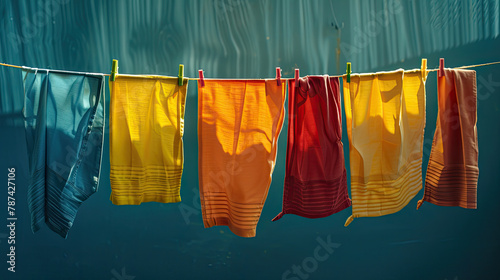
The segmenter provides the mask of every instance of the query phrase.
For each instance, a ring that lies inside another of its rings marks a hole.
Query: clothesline
[[[500,64],[500,60],[496,62],[492,62],[480,64],[462,66],[458,67],[453,67],[459,69],[463,69],[479,67],[492,65],[496,64]],[[2,63],[0,61],[0,65],[8,67],[23,69],[23,66],[14,65],[10,64]],[[435,69],[427,69],[427,72],[432,72],[440,70],[437,68]],[[216,80],[223,80],[225,79],[215,78],[205,78],[205,80],[211,80],[209,79]],[[344,73],[343,75],[339,75],[329,76],[330,77],[342,77],[346,75]],[[194,80],[196,81],[200,79],[198,78],[185,78],[188,80]],[[110,74],[98,73],[93,73],[96,74],[101,74],[104,76],[110,76]],[[295,78],[282,78],[282,80],[292,80]],[[243,79],[246,80],[260,80],[258,79]]]
[[[424,201],[437,205],[477,209],[478,153],[476,126],[477,106],[476,71],[447,70],[438,80],[437,94],[439,101],[446,97],[446,102],[438,102],[438,116],[424,183],[422,167],[426,109],[425,77],[429,71],[424,60],[420,69],[358,74],[349,82],[350,62],[347,68],[347,86],[342,87],[337,79],[329,82],[328,75],[307,77],[310,86],[303,88],[289,87],[285,92],[285,78],[279,85],[280,71],[277,67],[277,78],[241,87],[238,81],[214,79],[206,84],[198,98],[198,167],[200,206],[204,227],[227,226],[235,234],[242,237],[254,237],[270,185],[277,157],[278,138],[287,117],[288,129],[282,211],[272,221],[278,220],[285,214],[293,214],[307,218],[324,218],[352,206],[352,215],[346,220],[345,227],[356,218],[389,215],[400,211],[408,205],[425,185],[424,196],[417,204],[417,210]],[[110,103],[107,111],[104,74],[65,71],[22,67],[24,89],[24,103],[38,106],[24,106],[23,115],[46,120],[26,123],[25,130],[31,183],[27,188],[31,218],[32,231],[36,232],[43,222],[65,239],[73,224],[79,205],[98,189],[106,123],[109,118],[109,171],[110,201],[116,205],[138,205],[144,202],[179,203],[184,161],[183,134],[188,83],[183,74],[184,65],[179,66],[179,77],[144,75],[120,75],[115,86],[109,86]],[[59,183],[38,171],[46,167],[48,157],[57,162],[64,162]],[[84,147],[69,160],[66,154],[49,145],[45,136],[48,125],[53,132],[51,141],[73,149]],[[342,140],[342,111],[346,111],[345,120],[349,145],[349,166],[345,162]],[[61,190],[67,183],[78,187],[80,195],[55,196],[50,194]],[[80,127],[77,134],[57,119],[69,119]],[[67,73],[68,78],[51,80],[50,72]],[[238,164],[239,172],[226,172],[228,162]],[[55,86],[30,87],[35,79],[41,84],[53,81]],[[373,86],[379,75],[384,75],[385,87]],[[114,81],[118,62],[114,60],[110,80]],[[460,129],[454,129],[450,118],[459,119]],[[240,139],[237,151],[234,147],[234,135]],[[79,177],[64,171],[79,169]],[[391,142],[391,152],[384,145],[384,139]],[[438,72],[443,72],[444,62],[441,58]],[[203,71],[199,70],[201,88],[203,82]],[[92,87],[81,87],[82,83],[92,83]],[[160,87],[163,98],[156,98]],[[308,126],[314,126],[313,131],[303,130]],[[352,88],[364,94],[352,94]],[[91,97],[83,101],[79,97],[83,95]],[[478,65],[461,66],[469,69]],[[387,84],[392,92],[387,95]],[[454,98],[447,98],[452,91]],[[48,110],[37,110],[41,106]],[[348,187],[350,177],[350,196]]]

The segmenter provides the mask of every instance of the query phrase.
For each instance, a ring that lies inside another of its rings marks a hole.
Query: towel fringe
[[[352,214],[346,221],[344,226],[346,227],[353,221],[354,217]]]
[[[276,217],[272,219],[273,222],[280,219],[284,216],[285,213],[281,212],[276,216]]]
[[[417,204],[416,210],[417,209],[418,210],[420,208],[424,201],[423,199],[422,199],[418,201]]]

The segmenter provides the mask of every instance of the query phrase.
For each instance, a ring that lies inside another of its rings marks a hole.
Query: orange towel
[[[476,72],[472,70],[445,69],[445,75],[438,78],[438,118],[426,176],[424,196],[422,200],[417,203],[417,210],[424,201],[443,206],[458,206],[473,209],[477,209],[477,184],[479,172],[478,165],[478,146],[476,122],[477,117],[476,96]]]
[[[380,216],[394,213],[406,206],[422,187],[422,158],[423,138],[425,123],[425,89],[421,71],[405,71],[401,69],[397,71],[369,74],[351,75],[351,83],[344,82],[344,95],[347,129],[350,147],[351,185],[351,194],[353,214],[346,222],[346,227],[355,217],[369,217]]]
[[[281,130],[284,116],[285,90],[285,82],[278,86],[276,80],[205,80],[205,87],[198,86],[199,104],[198,102],[199,176],[200,197],[204,224],[206,228],[214,226],[227,225],[233,233],[242,237],[254,237],[256,233],[256,227],[267,196],[276,159],[278,137]]]

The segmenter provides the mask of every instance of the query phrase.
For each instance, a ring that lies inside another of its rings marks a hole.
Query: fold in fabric
[[[272,173],[275,165],[278,138],[281,130],[284,116],[285,88],[284,83],[278,86],[276,80],[205,80],[205,87],[198,86],[199,103],[198,108],[199,176],[200,197],[204,224],[205,228],[226,225],[235,234],[242,237],[255,237],[257,224],[270,187]]]
[[[104,120],[104,88],[105,84],[103,75],[33,69],[24,67],[22,72],[25,93],[23,113],[25,128],[29,165],[28,205],[31,216],[31,227],[33,232],[38,231],[44,222],[53,231],[65,238],[73,224],[79,206],[95,192],[98,187],[102,155]]]
[[[346,173],[343,150],[343,145],[341,141],[342,133],[342,117],[339,79],[326,76],[310,76],[300,79],[297,88],[294,80],[289,80],[289,111],[288,138],[285,181],[283,199],[283,210],[273,221],[280,219],[285,214],[293,214],[309,218],[319,218],[328,216],[343,210],[351,205],[347,190]]]
[[[187,88],[187,82],[182,86],[178,86],[178,78],[150,76],[118,75],[114,82],[110,82],[111,95],[110,114],[110,179],[112,192],[110,198],[114,205],[137,205],[143,202],[152,202],[171,203],[181,201],[180,194],[180,187],[183,168],[183,143],[184,117]]]
[[[353,214],[346,222],[346,227],[355,218],[381,216],[397,212],[407,205],[410,200],[418,193],[422,186],[422,176],[421,172],[423,141],[425,122],[425,92],[424,83],[420,71],[405,71],[401,69],[392,72],[358,75],[351,75],[351,83],[344,82],[345,108],[347,129],[350,147],[351,187],[352,208]]]
[[[445,75],[438,78],[438,114],[435,132],[426,176],[424,198],[417,203],[417,210],[424,201],[443,206],[457,206],[472,209],[477,209],[477,185],[479,173],[478,164],[478,143],[476,123],[477,116],[476,79],[476,72],[472,70],[445,69]]]

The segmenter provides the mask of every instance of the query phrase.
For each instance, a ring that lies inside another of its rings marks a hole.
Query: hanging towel
[[[424,198],[417,203],[417,210],[424,201],[443,206],[458,206],[471,209],[477,209],[477,185],[479,172],[478,165],[478,144],[476,124],[477,115],[476,94],[476,72],[472,70],[445,69],[445,75],[438,78],[438,117],[426,175]]]
[[[287,148],[286,169],[283,200],[283,210],[273,221],[280,219],[285,214],[293,214],[309,218],[319,218],[329,216],[346,208],[351,205],[347,190],[346,173],[343,150],[343,145],[341,141],[342,133],[342,115],[339,82],[339,78],[330,78],[326,76],[310,76],[300,79],[298,87],[295,87],[295,80],[289,80],[288,143]]]
[[[44,222],[53,231],[66,239],[69,230],[72,226],[80,204],[96,192],[98,187],[102,155],[104,119],[104,88],[105,84],[103,75],[37,69],[24,67],[22,71],[24,90],[24,103],[23,114],[29,163],[28,207],[31,215],[31,227],[33,232],[38,231]]]
[[[110,179],[112,191],[110,199],[115,205],[137,205],[143,202],[154,202],[168,203],[181,201],[180,194],[180,187],[183,168],[183,142],[184,116],[187,86],[187,82],[182,86],[178,86],[178,78],[152,76],[118,75],[114,82],[110,82],[111,95],[110,114]]]
[[[256,233],[256,227],[269,190],[272,174],[275,164],[278,137],[281,130],[284,116],[285,84],[277,85],[277,80],[205,80],[205,87],[198,86],[199,102],[198,106],[199,174],[200,197],[204,224],[206,228],[214,226],[226,225],[235,234],[242,237],[254,237]]]
[[[424,83],[420,70],[405,72],[401,69],[396,71],[371,74],[351,75],[351,83],[344,82],[344,87],[346,120],[350,149],[352,215],[346,222],[346,227],[355,218],[380,216],[394,213],[400,210],[418,193],[422,185],[422,176],[421,172],[423,141],[425,122],[425,92]]]

